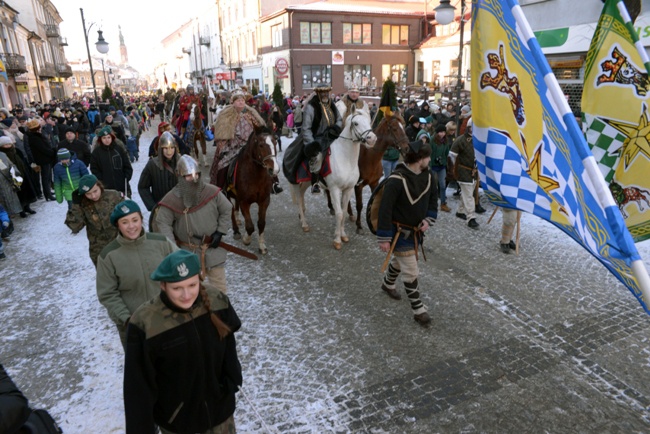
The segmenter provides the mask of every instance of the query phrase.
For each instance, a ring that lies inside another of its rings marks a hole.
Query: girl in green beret
[[[201,282],[199,257],[193,253],[180,249],[165,258],[151,275],[151,279],[160,282],[160,295],[137,308],[128,325],[124,381],[124,396],[127,434],[154,433],[157,425],[163,434],[207,433],[218,434],[234,433],[235,395],[242,383],[241,365],[238,359],[234,334],[241,327],[241,323],[227,296],[217,289]]]

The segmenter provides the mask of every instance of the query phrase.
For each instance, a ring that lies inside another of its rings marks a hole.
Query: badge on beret
[[[179,274],[181,277],[185,277],[189,274],[189,270],[185,263],[181,263],[177,268],[177,270]]]
[[[122,212],[126,214],[127,212],[128,214],[130,210],[128,206],[124,205],[120,208]]]
[[[82,190],[85,192],[87,192],[91,189],[87,186],[85,184],[82,188]]]

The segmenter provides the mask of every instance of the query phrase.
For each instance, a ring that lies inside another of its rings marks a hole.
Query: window
[[[282,27],[281,23],[276,25],[271,26],[272,40],[272,47],[278,47],[282,46]]]
[[[348,88],[353,85],[361,87],[367,87],[370,85],[371,75],[371,65],[344,65],[344,86]]]
[[[408,39],[409,27],[406,25],[382,25],[382,43],[385,45],[408,45]]]
[[[331,65],[303,65],[302,68],[303,83],[303,88],[312,88],[319,84],[324,84],[331,85]]]
[[[343,23],[343,44],[371,44],[371,33],[372,28],[371,24]]]
[[[301,44],[331,44],[331,23],[300,22],[300,38]]]
[[[382,76],[384,80],[390,78],[398,86],[406,86],[408,77],[408,66],[404,64],[397,64],[393,65],[383,64],[382,67]]]

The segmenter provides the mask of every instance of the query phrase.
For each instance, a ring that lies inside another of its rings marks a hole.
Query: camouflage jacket
[[[122,201],[122,196],[118,191],[107,189],[103,193],[99,200],[87,206],[82,206],[76,203],[67,213],[65,223],[72,231],[74,235],[81,231],[85,225],[89,244],[89,253],[94,265],[97,266],[97,258],[102,249],[109,243],[117,237],[117,228],[110,223],[110,215],[117,204]]]

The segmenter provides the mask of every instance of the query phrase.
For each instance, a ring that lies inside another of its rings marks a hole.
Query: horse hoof
[[[342,244],[338,242],[333,242],[333,245],[336,250],[341,250]]]
[[[332,209],[330,209],[330,215],[334,216],[335,215],[335,211]]]
[[[260,254],[265,255],[269,252],[268,251],[266,248],[261,248],[259,249],[258,249]]]
[[[306,226],[302,228],[303,230],[303,232],[309,232],[310,230],[311,229],[307,226]]]
[[[249,245],[250,245],[252,240],[250,239],[252,238],[248,238],[244,237],[242,240],[244,245],[248,246]]]
[[[347,243],[349,242],[349,237],[345,236],[342,236],[341,238],[342,242]]]
[[[240,240],[242,238],[240,233],[235,233],[233,236],[234,239],[236,240]]]
[[[356,218],[353,216],[349,216],[350,221],[352,222],[356,222]]]
[[[361,228],[357,228],[356,231],[356,233],[360,235],[363,234],[363,229]]]

